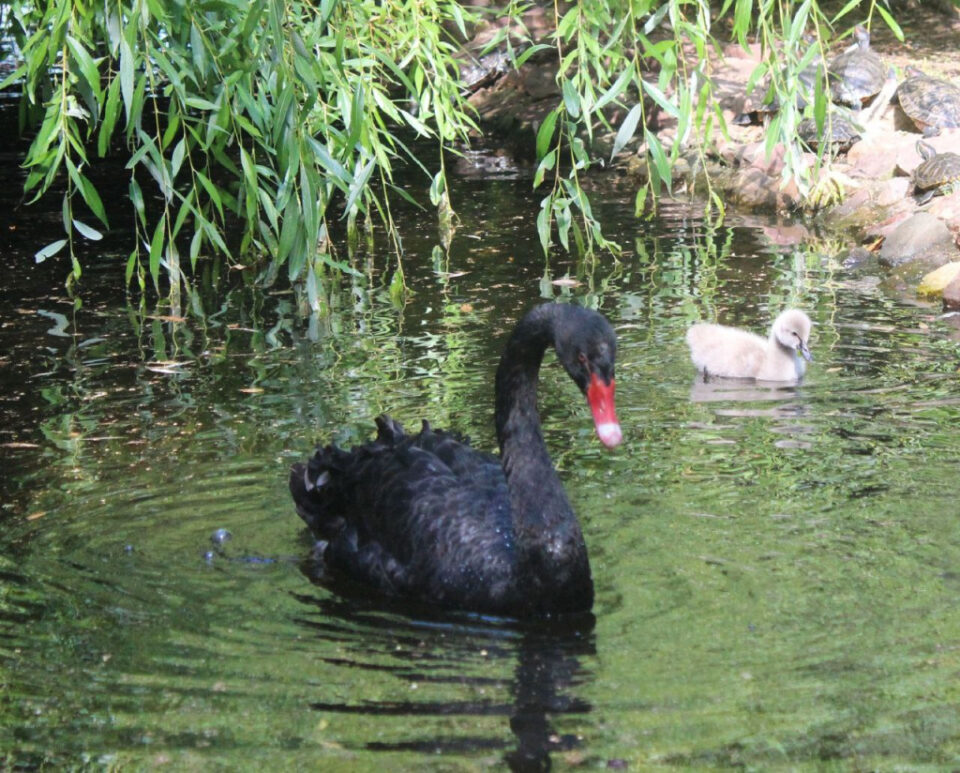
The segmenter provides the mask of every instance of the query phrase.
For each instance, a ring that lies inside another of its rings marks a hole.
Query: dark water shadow
[[[542,771],[551,769],[551,754],[577,749],[587,741],[576,735],[557,733],[552,717],[592,712],[592,703],[576,695],[577,689],[593,680],[593,673],[580,660],[596,654],[592,613],[531,623],[466,613],[442,613],[402,604],[299,594],[295,597],[312,611],[297,620],[319,639],[336,645],[337,657],[320,656],[326,664],[388,673],[399,680],[426,686],[458,685],[458,695],[483,693],[485,688],[502,695],[505,686],[511,699],[400,700],[354,699],[347,701],[316,701],[309,705],[314,711],[377,717],[503,717],[516,742],[506,741],[502,733],[427,734],[396,741],[357,741],[358,746],[368,751],[402,751],[438,755],[461,755],[502,750],[504,764],[512,771]],[[508,685],[496,667],[510,660],[515,661]]]

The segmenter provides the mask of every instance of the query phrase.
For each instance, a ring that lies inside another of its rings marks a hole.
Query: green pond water
[[[390,303],[386,254],[375,253],[326,295],[330,315],[310,320],[283,282],[262,293],[247,288],[234,268],[218,293],[204,295],[207,319],[178,322],[143,314],[124,300],[116,256],[94,263],[85,276],[78,311],[59,289],[65,267],[30,267],[31,239],[6,233],[0,331],[0,452],[3,466],[0,555],[0,767],[375,770],[577,769],[946,770],[960,767],[960,352],[956,321],[883,288],[869,271],[845,272],[834,256],[808,247],[777,247],[762,228],[734,222],[713,230],[681,208],[668,208],[659,222],[641,223],[615,196],[597,206],[626,251],[619,261],[542,260],[533,225],[537,204],[526,180],[467,180],[458,187],[461,226],[447,260],[435,259],[433,217],[411,214],[405,237],[407,275],[414,293],[402,309]],[[549,355],[539,390],[545,435],[586,535],[597,591],[593,625],[533,627],[456,615],[425,618],[311,584],[301,569],[311,544],[286,491],[288,468],[322,440],[349,445],[372,436],[373,416],[386,410],[412,428],[422,419],[468,433],[480,448],[493,449],[492,380],[503,338],[522,311],[548,297],[591,305],[606,313],[618,333],[617,401],[626,441],[612,452],[599,446],[583,399]],[[702,318],[763,330],[785,305],[801,305],[814,320],[813,365],[799,388],[697,383],[683,342],[686,326]],[[219,528],[234,536],[219,549],[209,538]]]

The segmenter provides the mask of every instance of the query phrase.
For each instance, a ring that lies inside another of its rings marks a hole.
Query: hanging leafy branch
[[[557,240],[563,248],[618,250],[606,237],[583,186],[583,173],[636,142],[649,159],[650,183],[637,193],[636,210],[671,186],[671,167],[685,147],[702,150],[723,119],[712,97],[710,70],[714,18],[709,0],[601,0],[553,6],[555,30],[548,42],[526,47],[519,0],[488,12],[467,8],[452,0],[237,0],[165,2],[158,0],[50,0],[47,4],[9,3],[7,20],[23,61],[0,85],[22,84],[21,120],[34,134],[26,159],[26,193],[34,200],[62,187],[62,235],[36,252],[38,262],[66,250],[71,259],[71,281],[80,279],[79,241],[99,239],[110,223],[90,171],[107,153],[125,153],[134,242],[125,267],[128,283],[167,289],[172,306],[179,309],[182,291],[201,257],[212,252],[256,257],[269,283],[285,268],[288,279],[304,283],[311,306],[318,308],[318,279],[326,269],[352,270],[336,257],[330,229],[343,220],[349,244],[355,241],[358,224],[376,219],[387,226],[397,259],[390,291],[403,294],[402,249],[390,206],[397,197],[413,200],[393,179],[400,159],[429,172],[405,137],[431,138],[441,157],[428,189],[448,238],[454,225],[443,156],[478,129],[464,95],[457,56],[483,12],[491,14],[502,30],[490,45],[505,45],[515,65],[546,48],[555,52],[560,99],[538,127],[535,185],[546,190],[536,224],[545,251]],[[767,131],[768,144],[788,147],[786,175],[804,173],[794,139],[799,113],[794,97],[800,72],[826,51],[828,28],[861,6],[853,0],[829,20],[814,0],[795,3],[769,0],[726,0],[719,14],[730,14],[733,39],[759,38],[769,55],[754,77],[771,76],[784,106]],[[654,108],[677,122],[669,145],[648,128]],[[813,109],[821,127],[828,103],[821,84]],[[868,2],[867,17],[875,11],[897,29],[883,6]],[[612,147],[597,144],[598,132],[613,136]],[[814,44],[803,38],[812,28]]]
[[[88,176],[93,149],[101,157],[122,141],[126,154],[136,242],[127,262],[127,277],[144,287],[149,278],[158,287],[165,274],[175,304],[185,283],[182,254],[193,268],[204,251],[258,253],[270,257],[265,274],[269,281],[285,264],[290,280],[305,278],[309,290],[324,264],[344,269],[330,248],[330,218],[345,218],[352,229],[360,218],[375,216],[389,222],[391,196],[410,197],[392,182],[398,157],[419,161],[401,138],[401,129],[446,145],[462,139],[475,127],[461,95],[455,45],[442,23],[453,18],[462,38],[474,16],[454,4],[426,0],[416,3],[270,1],[168,4],[153,0],[120,0],[99,6],[80,0],[55,0],[43,6],[21,3],[12,11],[24,62],[0,87],[22,80],[25,123],[38,111],[43,115],[25,162],[29,170],[26,188],[34,199],[49,192],[65,170],[64,237],[38,251],[38,261],[68,249],[75,281],[81,275],[75,240],[100,238],[89,218],[109,227],[102,203]],[[78,198],[87,207],[82,216],[76,212]]]

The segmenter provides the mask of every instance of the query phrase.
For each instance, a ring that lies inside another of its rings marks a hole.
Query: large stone
[[[943,291],[943,304],[945,309],[953,311],[960,311],[960,276],[958,276],[945,287]]]
[[[909,262],[921,260],[934,266],[938,266],[958,257],[953,237],[946,225],[942,220],[925,212],[919,212],[900,223],[886,239],[879,253],[879,262],[887,267],[897,267]]]
[[[912,184],[905,178],[890,178],[892,179],[866,182],[850,192],[842,202],[829,210],[826,217],[829,222],[838,227],[864,228],[867,233],[874,235],[884,235],[890,231],[889,223],[895,223],[913,209],[912,202],[907,201],[907,193]]]
[[[916,135],[910,135],[904,132],[894,132],[881,131],[869,134],[849,149],[846,159],[851,168],[851,176],[874,179],[892,177],[907,158],[911,163],[915,157],[920,159],[915,150]]]
[[[929,296],[941,296],[946,286],[960,276],[960,261],[952,261],[926,274],[920,282],[917,288],[918,295]]]

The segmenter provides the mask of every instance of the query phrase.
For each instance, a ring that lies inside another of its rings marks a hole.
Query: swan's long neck
[[[554,344],[554,320],[551,306],[544,306],[529,314],[516,328],[505,349],[496,375],[496,427],[504,471],[507,479],[514,525],[518,532],[537,532],[558,525],[572,522],[579,533],[572,511],[543,439],[537,405],[538,373],[546,347]]]
[[[781,342],[776,334],[776,330],[772,329],[770,333],[767,345],[767,356],[768,360],[775,359],[792,364],[795,371],[796,378],[800,379],[804,376],[806,368],[806,363],[795,348],[786,345]]]

